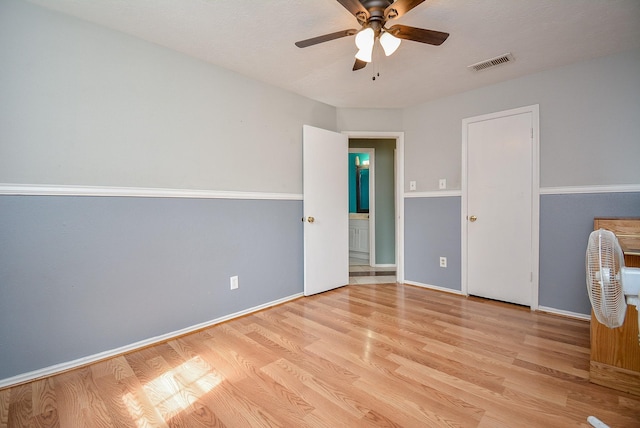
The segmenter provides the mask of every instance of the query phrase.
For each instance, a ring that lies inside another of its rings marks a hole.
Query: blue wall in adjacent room
[[[357,213],[356,192],[356,175],[357,171],[355,158],[359,157],[360,162],[365,160],[369,160],[369,153],[349,153],[349,209],[350,213]],[[368,192],[365,197],[366,203],[367,208],[368,206]]]

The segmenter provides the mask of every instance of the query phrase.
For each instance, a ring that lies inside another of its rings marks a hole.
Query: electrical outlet
[[[410,181],[409,184],[409,190],[411,191],[415,191],[417,187],[416,186],[416,181]]]
[[[230,278],[230,289],[233,290],[238,288],[239,287],[238,276],[233,276],[231,277]]]
[[[446,189],[446,179],[442,178],[444,179],[439,179],[439,189],[442,190]]]
[[[445,268],[447,267],[447,258],[445,257],[440,257],[440,267]]]

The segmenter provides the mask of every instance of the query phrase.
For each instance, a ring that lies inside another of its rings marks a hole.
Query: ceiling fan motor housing
[[[391,10],[385,18],[385,12],[387,9],[393,2],[388,0],[366,0],[362,2],[363,6],[368,10],[369,14],[368,20],[362,26],[370,26],[374,31],[376,36],[378,37],[387,19],[394,19],[398,14],[396,10]]]

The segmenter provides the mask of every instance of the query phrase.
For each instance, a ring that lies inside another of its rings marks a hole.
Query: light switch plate
[[[416,181],[410,181],[409,184],[409,190],[411,191],[415,191],[416,189]]]
[[[446,178],[445,180],[444,178],[439,180],[439,189],[442,190],[446,189]]]

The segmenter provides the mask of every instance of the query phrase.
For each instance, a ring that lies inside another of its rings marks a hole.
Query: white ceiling
[[[355,18],[336,0],[29,0],[34,3],[120,31],[337,107],[397,108],[409,106],[494,83],[591,58],[640,47],[640,0],[427,0],[394,22],[451,33],[449,39],[439,47],[404,40],[396,53],[389,57],[380,56],[379,60],[356,72],[351,71],[356,50],[352,36],[301,49],[293,45],[295,41],[359,26]],[[468,71],[467,66],[508,52],[516,58],[514,62],[478,72]],[[373,70],[381,75],[372,81]]]

